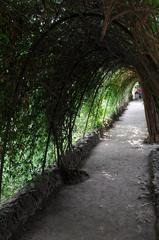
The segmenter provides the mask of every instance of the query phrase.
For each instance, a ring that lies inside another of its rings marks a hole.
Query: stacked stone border
[[[150,162],[150,185],[152,193],[155,210],[156,218],[156,226],[155,224],[157,238],[156,239],[158,240],[159,238],[159,147],[151,151],[149,156]]]
[[[27,222],[31,216],[33,216],[38,209],[40,209],[43,204],[48,198],[52,194],[56,194],[62,187],[64,185],[62,179],[58,170],[56,166],[46,169],[44,173],[36,176],[32,181],[27,184],[20,190],[9,200],[0,206],[0,240],[9,240],[16,236],[15,235],[21,228]],[[74,145],[73,150],[69,152],[64,156],[65,160],[69,162],[71,166],[75,168],[79,168],[84,165],[84,161],[89,155],[92,148],[99,142],[103,132],[107,130],[112,127],[114,122],[119,119],[119,117],[125,110],[128,104],[126,103],[118,109],[117,112],[111,115],[104,123],[103,127],[94,130],[90,133],[86,134],[84,138],[78,140],[76,144]]]

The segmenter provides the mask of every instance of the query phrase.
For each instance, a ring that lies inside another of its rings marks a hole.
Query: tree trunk
[[[149,90],[144,88],[144,100],[145,112],[147,124],[148,130],[149,135],[148,140],[149,143],[159,143],[159,116],[158,107],[156,103],[157,101],[151,94]]]

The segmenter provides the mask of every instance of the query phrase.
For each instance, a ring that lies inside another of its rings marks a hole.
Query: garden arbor
[[[11,179],[18,184],[14,179],[23,172],[24,176],[20,184],[24,182],[25,178],[30,179],[35,171],[44,170],[46,166],[50,164],[48,157],[53,156],[57,159],[59,166],[67,168],[67,163],[61,162],[61,158],[67,150],[72,148],[72,139],[76,120],[83,106],[88,109],[88,121],[92,112],[92,118],[96,123],[100,114],[99,107],[104,99],[108,99],[109,105],[106,101],[105,107],[110,106],[114,109],[128,97],[135,82],[139,81],[144,91],[144,101],[150,142],[157,142],[159,138],[159,82],[158,78],[159,64],[159,17],[158,1],[110,0],[65,0],[61,1],[49,0],[12,1],[1,1],[1,30],[0,37],[2,46],[1,51],[2,59],[0,63],[1,70],[0,89],[0,137],[1,141],[0,148],[0,188],[2,192],[2,185],[4,181],[4,191],[8,192],[6,183]]]

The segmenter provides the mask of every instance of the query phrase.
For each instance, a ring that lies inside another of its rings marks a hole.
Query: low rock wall
[[[30,217],[34,215],[37,210],[41,207],[43,202],[45,202],[49,195],[57,192],[63,185],[63,183],[60,175],[55,166],[51,168],[47,169],[44,173],[37,176],[29,183],[19,191],[9,200],[5,203],[0,206],[0,240],[8,240],[12,238],[15,234],[27,221]],[[90,133],[86,134],[84,138],[78,140],[72,151],[68,152],[64,157],[64,160],[68,162],[68,165],[74,168],[79,168],[83,165],[84,161],[88,156],[92,148],[99,142],[101,135],[101,128],[95,130]],[[126,105],[123,105],[118,111],[116,115],[112,115],[105,123],[102,129],[102,133],[104,129],[109,129],[117,118],[117,116],[121,114],[125,109]]]
[[[6,240],[10,239],[15,234],[18,229],[25,224],[30,217],[34,215],[36,211],[40,208],[43,202],[48,198],[50,194],[56,193],[63,185],[63,183],[60,174],[55,167],[47,169],[43,174],[37,176],[29,183],[24,187],[13,197],[8,201],[0,206],[0,240]],[[77,168],[81,166],[82,162],[89,154],[91,149],[99,142],[99,138],[98,131],[94,131],[91,133],[86,135],[84,139],[80,139],[74,147],[72,152],[67,153],[64,160],[69,161],[73,167]]]
[[[151,151],[150,156],[149,154],[150,162],[151,168],[150,166],[151,172],[151,179],[150,184],[151,182],[151,188],[153,196],[153,200],[155,205],[154,204],[155,208],[156,220],[156,225],[157,237],[159,237],[159,148],[156,149]]]

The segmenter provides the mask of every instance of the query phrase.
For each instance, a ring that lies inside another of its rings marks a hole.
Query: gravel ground
[[[153,146],[143,144],[143,140],[147,135],[144,112],[143,103],[134,101],[130,103],[127,110],[115,125],[92,151],[90,156],[87,161],[85,167],[90,175],[89,180],[77,185],[64,187],[54,199],[53,197],[47,202],[47,206],[32,219],[27,225],[19,240],[155,240],[155,217],[154,210],[148,188],[149,180],[149,166],[148,155]]]

